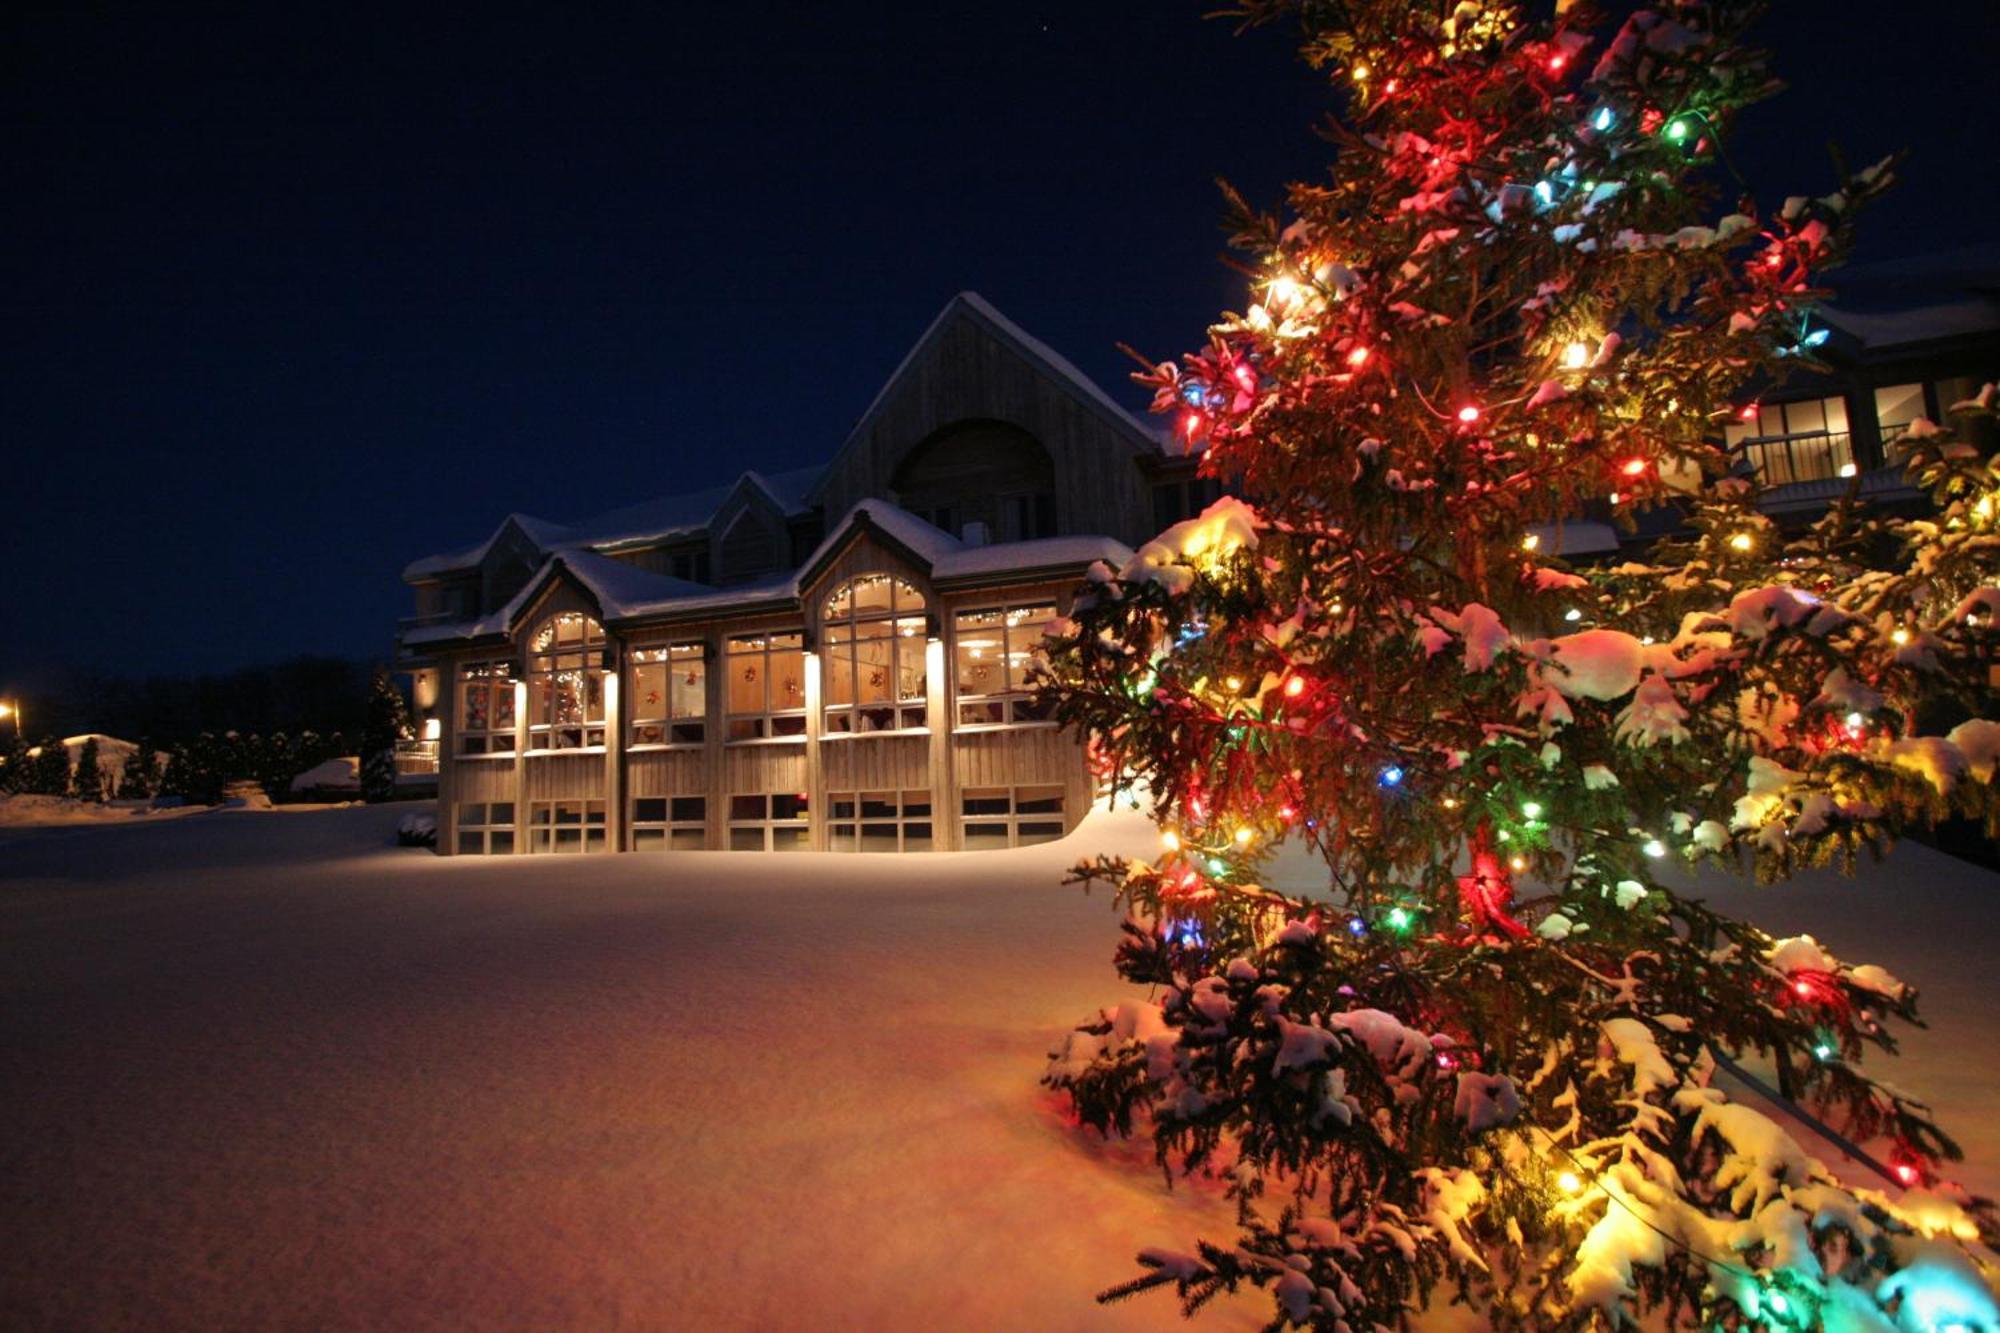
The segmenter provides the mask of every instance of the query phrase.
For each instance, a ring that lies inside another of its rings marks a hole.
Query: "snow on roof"
[[[1085,567],[1099,558],[1121,568],[1134,554],[1126,545],[1108,536],[1084,534],[963,548],[933,563],[932,577],[940,581],[1059,567]]]
[[[745,471],[733,482],[695,492],[665,496],[616,509],[581,521],[565,529],[564,538],[568,544],[602,546],[657,539],[678,533],[702,531],[710,524],[716,512],[738,488],[747,483],[759,487],[787,516],[802,512],[808,507],[807,496],[826,470],[824,464],[770,475],[756,470]]]
[[[1990,298],[1968,297],[1901,310],[1866,313],[1830,307],[1821,312],[1826,321],[1856,337],[1865,349],[1881,349],[1953,337],[2000,330],[2000,303]]]
[[[478,567],[510,525],[519,529],[527,539],[539,548],[545,549],[561,540],[563,528],[551,521],[516,512],[506,516],[486,539],[474,546],[456,551],[430,555],[411,562],[404,568],[403,577],[407,582],[451,571]]]
[[[808,495],[826,469],[823,465],[770,474],[749,469],[727,484],[655,498],[615,509],[566,525],[521,514],[510,514],[483,543],[461,550],[424,557],[404,567],[406,582],[479,566],[511,522],[542,552],[652,541],[677,534],[700,532],[708,526],[717,511],[737,489],[747,483],[762,489],[787,516],[803,512],[808,506]]]
[[[1558,523],[1531,526],[1529,531],[1540,538],[1539,549],[1549,554],[1567,556],[1601,554],[1619,551],[1620,547],[1617,531],[1608,523],[1584,520],[1575,520]]]
[[[594,597],[606,621],[625,621],[717,611],[747,610],[767,603],[797,603],[803,579],[840,552],[861,528],[876,531],[904,549],[936,579],[997,578],[1008,574],[1082,568],[1098,558],[1121,564],[1132,556],[1123,544],[1102,535],[1080,535],[971,546],[887,501],[866,499],[854,504],[797,570],[754,583],[718,588],[654,573],[616,559],[576,547],[557,549],[503,608],[478,619],[417,627],[404,632],[402,642],[413,647],[507,635],[558,570],[565,570]]]

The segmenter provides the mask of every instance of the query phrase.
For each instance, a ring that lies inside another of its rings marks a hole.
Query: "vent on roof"
[[[979,520],[969,520],[963,525],[962,540],[966,545],[975,547],[987,545],[989,541],[989,531],[986,523]]]

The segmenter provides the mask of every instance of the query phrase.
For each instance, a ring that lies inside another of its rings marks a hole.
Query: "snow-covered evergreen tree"
[[[412,733],[407,706],[401,693],[386,670],[378,668],[373,676],[363,739],[360,780],[363,797],[372,803],[395,799],[395,747],[398,742],[410,739]]]
[[[67,750],[61,739],[56,737],[45,737],[35,749],[28,766],[27,779],[21,790],[35,794],[57,796],[68,796],[71,790],[71,769]]]
[[[78,801],[101,802],[105,799],[106,778],[100,759],[100,747],[95,734],[86,737],[79,750],[71,780],[72,793]]]
[[[149,737],[141,740],[133,751],[128,753],[124,761],[118,786],[118,794],[121,798],[134,800],[151,798],[158,790],[160,778],[160,756]]]
[[[1090,1125],[1153,1134],[1163,1166],[1218,1170],[1243,1208],[1239,1235],[1140,1255],[1144,1273],[1107,1298],[1172,1285],[1190,1307],[1245,1283],[1269,1289],[1279,1327],[1402,1328],[1427,1303],[1463,1300],[1491,1327],[1566,1330],[1678,1315],[1707,1328],[1994,1328],[1979,1239],[1993,1240],[1992,1212],[1939,1175],[1957,1149],[1924,1108],[1864,1062],[1915,1016],[1915,991],[1884,971],[1716,914],[1683,891],[1682,866],[1712,864],[1775,876],[1879,847],[1899,828],[1959,813],[1995,826],[2000,723],[1985,720],[2000,584],[2000,476],[1951,424],[1917,423],[1895,448],[1936,509],[1922,521],[1871,517],[1843,504],[1809,532],[1782,533],[1755,508],[1755,482],[1717,444],[1741,396],[1811,360],[1816,274],[1843,255],[1853,214],[1890,181],[1882,164],[1765,212],[1729,178],[1720,143],[1738,113],[1775,87],[1743,33],[1755,7],[1728,0],[1620,12],[1434,0],[1245,0],[1248,19],[1299,18],[1306,58],[1349,92],[1332,176],[1291,190],[1285,217],[1241,216],[1238,241],[1254,257],[1252,302],[1214,327],[1204,351],[1146,373],[1181,437],[1242,494],[1164,533],[1121,570],[1103,566],[1051,643],[1051,696],[1119,781],[1144,780],[1164,834],[1157,859],[1086,866],[1133,912],[1117,970],[1157,994],[1102,1012],[1065,1041],[1048,1074]],[[1672,502],[1688,515],[1686,534],[1639,563],[1574,569],[1557,558],[1563,524]],[[1716,1074],[1724,1061],[1767,1070],[1798,1108],[1881,1157],[1881,1178],[1835,1177],[1766,1105],[1731,1098]],[[1267,852],[1293,839],[1325,858],[1329,893],[1295,898],[1264,883]],[[1992,390],[1955,410],[1961,422],[1991,415]]]

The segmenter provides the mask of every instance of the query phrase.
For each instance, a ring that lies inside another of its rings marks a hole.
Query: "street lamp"
[[[5,702],[0,702],[0,719],[11,715],[15,724],[17,739],[22,736],[22,713],[17,700]]]

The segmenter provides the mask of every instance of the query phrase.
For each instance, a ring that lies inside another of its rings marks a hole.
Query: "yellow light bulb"
[[[1583,1182],[1577,1174],[1571,1171],[1564,1171],[1558,1175],[1556,1183],[1558,1187],[1563,1193],[1573,1195],[1579,1193],[1583,1187]]]
[[[1161,845],[1168,851],[1178,851],[1182,845],[1179,835],[1174,830],[1164,830],[1161,835]]]
[[[1753,539],[1749,533],[1739,532],[1730,537],[1729,544],[1732,549],[1741,552],[1747,552],[1752,548]]]
[[[1365,64],[1357,63],[1352,70],[1352,77],[1357,81],[1365,81],[1370,75],[1369,67]]]
[[[1268,286],[1268,296],[1273,303],[1286,307],[1296,306],[1302,298],[1303,293],[1300,284],[1288,275],[1279,275],[1271,280]]]
[[[1240,846],[1248,846],[1255,838],[1255,831],[1246,826],[1237,829],[1234,836],[1235,842]]]
[[[1565,348],[1563,354],[1563,365],[1567,370],[1580,370],[1588,367],[1591,357],[1590,350],[1583,341],[1571,341]]]
[[[1522,550],[1532,552],[1538,549],[1541,540],[1538,534],[1530,533],[1523,537],[1520,543]]]
[[[1910,636],[1909,632],[1906,628],[1898,627],[1891,634],[1891,639],[1894,644],[1901,646],[1908,643]]]
[[[1235,676],[1231,676],[1225,679],[1226,688],[1233,693],[1241,691],[1243,684],[1241,678]]]

